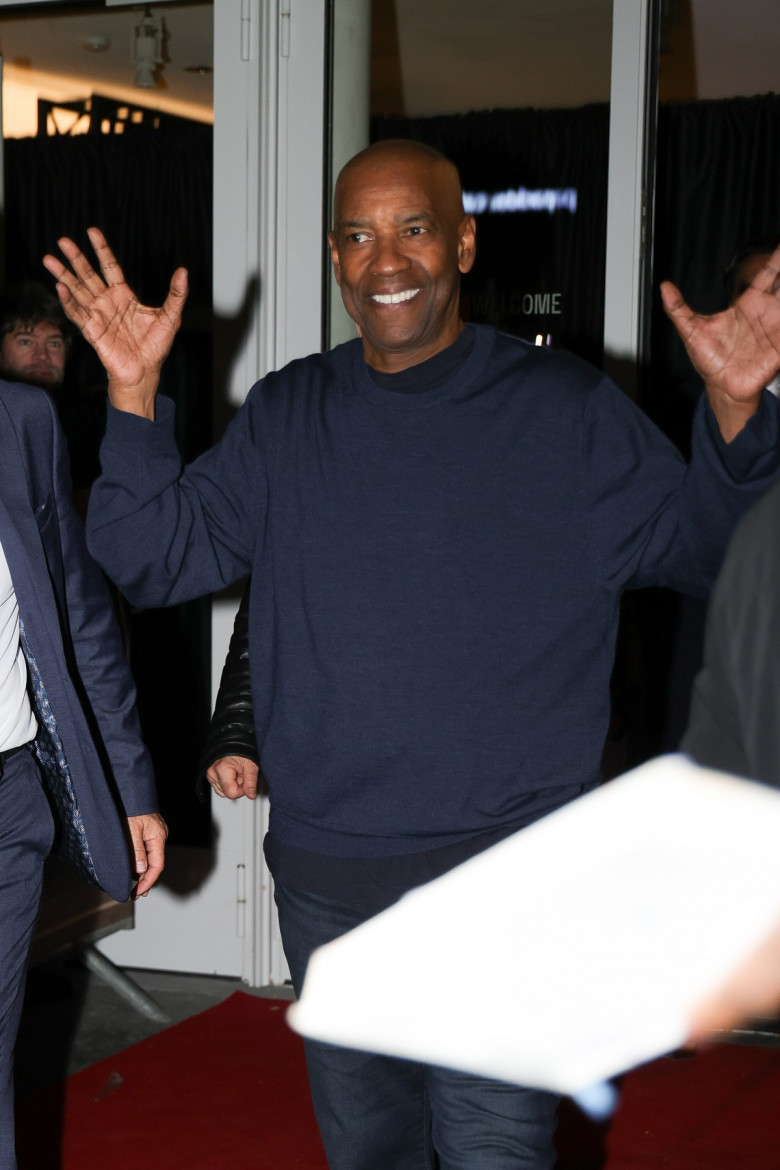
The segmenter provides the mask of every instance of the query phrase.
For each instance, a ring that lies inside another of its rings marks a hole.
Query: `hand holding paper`
[[[291,1025],[311,1038],[397,1055],[572,1094],[682,1044],[690,1033],[698,1011],[772,933],[780,919],[780,793],[696,766],[681,756],[669,756],[650,763],[563,808],[424,887],[312,956],[301,1001],[288,1012]],[[485,980],[489,989],[476,1011],[467,987],[477,977]]]

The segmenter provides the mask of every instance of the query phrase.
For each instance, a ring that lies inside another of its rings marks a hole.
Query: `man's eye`
[[[48,347],[53,351],[58,352],[62,350],[64,345],[63,341],[58,339],[54,339],[48,343]]]
[[[350,243],[360,244],[369,240],[369,234],[365,232],[354,232],[349,234],[347,238]]]
[[[417,236],[421,235],[425,233],[427,229],[420,225],[412,225],[408,230],[408,234],[413,236]]]

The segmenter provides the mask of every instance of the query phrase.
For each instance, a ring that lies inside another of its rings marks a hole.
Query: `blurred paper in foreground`
[[[677,754],[657,759],[554,813],[402,899],[397,905],[314,953],[300,1001],[287,1013],[290,1024],[307,1037],[456,1068],[570,1094],[678,1046],[686,1038],[692,1007],[715,990],[780,923],[780,792],[698,767]]]

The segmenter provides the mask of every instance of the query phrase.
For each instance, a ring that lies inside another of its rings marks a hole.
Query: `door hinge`
[[[291,0],[280,0],[280,25],[279,36],[280,56],[285,58],[290,56],[291,18]]]
[[[241,0],[241,17],[240,40],[240,56],[242,61],[250,61],[251,27],[251,0]]]
[[[238,864],[236,867],[236,936],[243,939],[245,937],[246,923],[246,864]]]

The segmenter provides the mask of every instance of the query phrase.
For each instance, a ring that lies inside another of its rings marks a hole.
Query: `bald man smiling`
[[[620,595],[626,587],[659,584],[706,593],[735,520],[778,475],[778,403],[762,395],[765,375],[780,351],[777,254],[730,310],[711,319],[698,316],[668,284],[664,301],[708,387],[698,416],[691,468],[631,402],[598,371],[575,359],[461,320],[458,283],[475,261],[475,222],[463,209],[458,172],[440,153],[418,142],[376,143],[352,159],[338,177],[330,242],[335,275],[359,337],[331,351],[294,362],[256,384],[220,443],[184,470],[175,449],[171,401],[156,397],[159,371],[179,324],[188,283],[179,269],[161,309],[139,305],[102,233],[89,230],[98,268],[67,238],[46,262],[68,316],[93,344],[108,371],[111,410],[90,511],[90,542],[95,556],[136,605],[172,604],[222,587],[250,572],[249,655],[260,760],[270,791],[270,824],[265,843],[292,980],[300,991],[310,953],[425,882],[598,784]],[[331,1170],[552,1168],[555,1095],[312,1042],[306,1054],[314,1103]],[[235,768],[212,778],[222,797],[256,796],[254,773]]]

